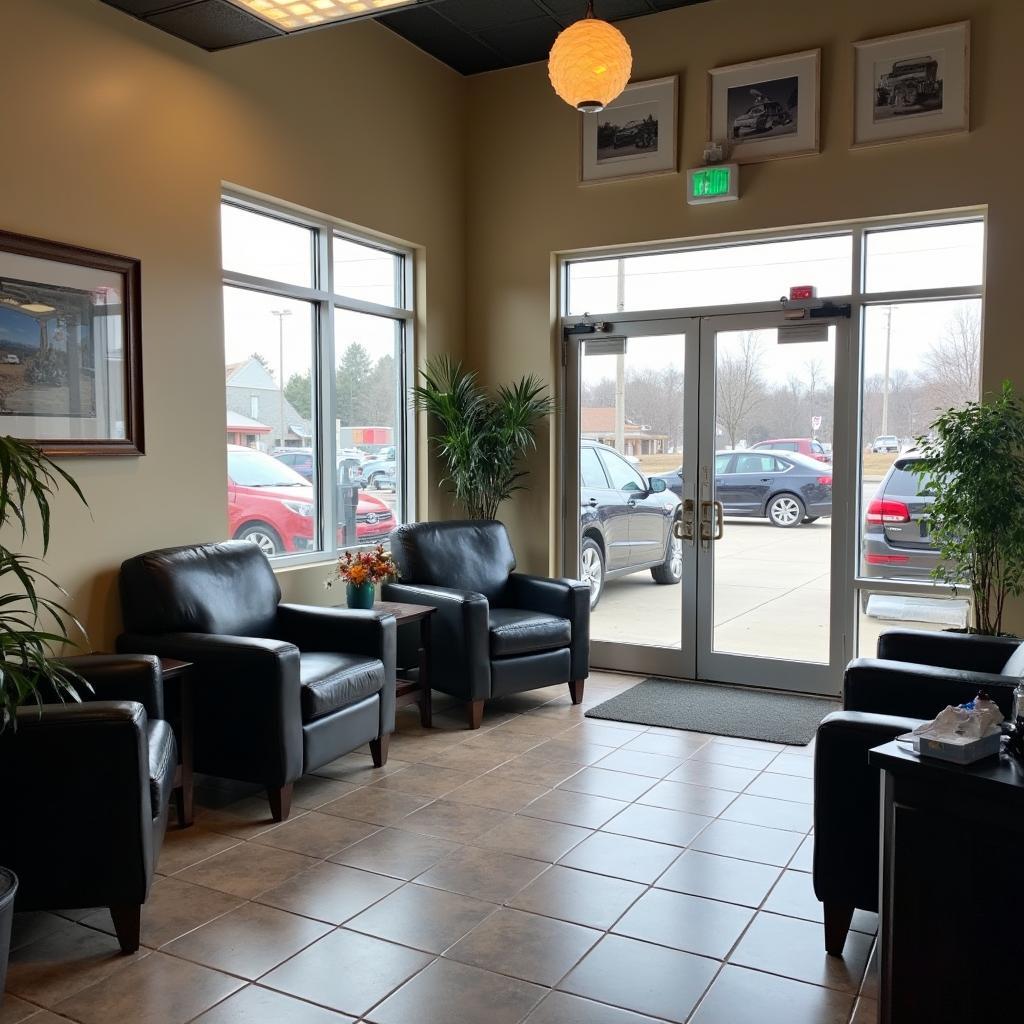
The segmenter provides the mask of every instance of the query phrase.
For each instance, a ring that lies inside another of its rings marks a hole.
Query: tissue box
[[[964,765],[972,763],[1000,752],[1001,734],[998,732],[992,735],[976,739],[934,739],[926,737],[915,736],[913,745],[916,753],[923,757],[930,757]]]

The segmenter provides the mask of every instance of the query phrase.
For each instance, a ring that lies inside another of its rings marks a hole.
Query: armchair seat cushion
[[[329,652],[303,652],[300,656],[299,672],[302,720],[307,723],[331,713],[340,710],[381,691],[385,684],[385,669],[381,660],[363,656]]]
[[[158,817],[169,803],[174,784],[178,758],[173,730],[166,720],[150,719],[147,724],[149,780],[152,814],[154,818]]]
[[[568,619],[538,612],[517,609],[492,607],[489,611],[489,640],[491,657],[498,658],[537,653],[569,646],[572,638],[571,624]]]

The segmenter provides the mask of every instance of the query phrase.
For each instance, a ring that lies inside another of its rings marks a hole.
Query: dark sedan
[[[897,459],[883,478],[865,510],[865,521],[862,535],[863,571],[865,576],[878,579],[927,580],[940,561],[937,549],[933,546],[928,529],[928,514],[934,498],[918,474],[919,458],[910,456]]]
[[[792,528],[832,515],[832,477],[821,462],[794,452],[757,450],[717,452],[715,458],[715,497],[722,503],[726,516],[767,518],[772,525],[783,528]],[[658,475],[676,495],[682,496],[683,475],[681,466],[677,471]]]
[[[607,578],[648,570],[657,584],[679,584],[682,574],[682,544],[673,531],[673,523],[679,518],[681,503],[660,477],[646,478],[614,448],[585,439],[580,446],[581,536],[580,567],[581,577],[591,587],[591,608],[596,607]]]

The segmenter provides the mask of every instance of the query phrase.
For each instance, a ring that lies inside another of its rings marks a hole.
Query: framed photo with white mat
[[[970,22],[962,22],[854,43],[855,102],[854,107],[854,147],[867,146],[919,137],[944,135],[969,131],[969,78]]]
[[[728,147],[729,159],[738,163],[750,163],[785,157],[811,154],[819,152],[819,107],[820,49],[815,49],[798,53],[711,69],[709,73],[708,139]]]
[[[650,175],[676,173],[678,169],[678,76],[630,84],[619,97],[599,113],[581,115],[581,148],[580,183],[585,184],[629,179]]]

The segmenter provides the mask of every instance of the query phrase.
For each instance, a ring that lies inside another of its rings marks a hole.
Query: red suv
[[[749,450],[766,450],[795,452],[825,463],[831,463],[831,457],[819,441],[812,438],[785,438],[761,441],[751,446]]]
[[[227,450],[229,530],[233,538],[253,541],[269,556],[308,550],[313,546],[315,508],[313,487],[301,475],[271,456],[243,446],[229,445]],[[358,543],[377,543],[386,539],[395,525],[393,513],[385,503],[374,497],[360,493],[356,513],[356,530]],[[338,543],[344,540],[339,529]]]

